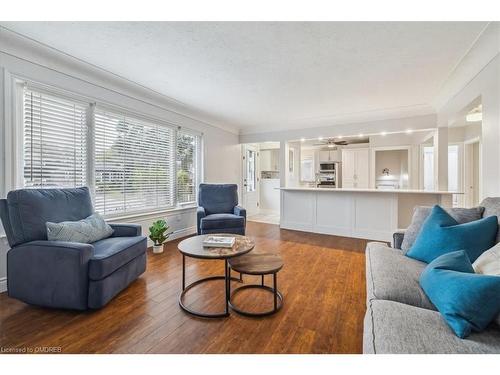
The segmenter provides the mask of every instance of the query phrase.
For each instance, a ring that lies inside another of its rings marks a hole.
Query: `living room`
[[[310,15],[306,6],[305,19],[227,15],[224,23],[213,8],[211,17],[182,17],[165,20],[126,13],[126,21],[96,20],[87,15],[80,21],[62,13],[58,21],[47,15],[19,20],[19,10],[0,24],[0,354],[162,354],[162,361],[192,366],[188,356],[181,360],[171,354],[232,354],[246,366],[263,366],[300,358],[296,370],[317,366],[316,356],[260,356],[264,354],[327,354],[327,370],[343,357],[352,367],[363,357],[386,370],[383,356],[335,356],[339,354],[500,354],[500,249],[499,243],[500,184],[500,23],[492,15],[429,20],[425,16],[409,21],[408,14],[362,19],[330,20]],[[201,365],[212,357],[198,356]]]

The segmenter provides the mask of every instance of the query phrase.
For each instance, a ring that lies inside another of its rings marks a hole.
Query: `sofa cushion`
[[[366,253],[366,269],[367,295],[368,301],[375,299],[384,299],[408,304],[419,307],[436,310],[434,306],[429,300],[419,285],[419,278],[421,273],[426,266],[425,263],[404,256],[400,250],[391,248],[382,243],[372,242],[367,244]]]
[[[199,184],[198,202],[199,206],[204,207],[206,215],[224,213],[233,213],[234,208],[238,203],[237,184]]]
[[[82,186],[81,188],[61,189],[22,189],[9,192],[7,196],[7,203],[11,228],[13,243],[10,243],[11,247],[27,242],[37,240],[47,240],[46,222],[78,221],[91,215],[93,212],[92,204],[88,188]]]
[[[431,213],[425,221],[415,242],[406,255],[412,258],[429,263],[441,255],[458,250],[465,250],[471,262],[473,262],[485,251],[494,245],[498,227],[497,217],[488,217],[468,223],[460,224],[443,209],[436,204],[432,209]]]
[[[423,224],[431,212],[432,207],[424,206],[417,206],[414,210],[411,223],[404,233],[400,247],[405,253],[410,249],[418,235]],[[483,216],[484,207],[467,208],[445,208],[446,211],[460,224],[478,220]]]
[[[457,337],[443,320],[439,312],[391,301],[381,300],[372,300],[369,305],[365,316],[363,342],[363,352],[381,354],[427,354],[440,353],[445,354],[496,353],[500,353],[500,328],[495,325],[491,325],[484,331],[480,333],[473,333],[465,340]]]
[[[231,214],[223,213],[221,214],[212,214],[205,217],[201,219],[201,228],[205,229],[234,228],[245,227],[245,221],[244,217]]]
[[[467,254],[464,250],[454,252],[445,254],[432,261],[421,274],[420,281],[422,288],[441,314],[445,320],[458,337],[463,338],[468,337],[472,331],[481,332],[489,325],[500,311],[500,278],[495,276],[475,274]]]
[[[500,225],[500,198],[496,197],[487,197],[489,198],[485,198],[481,203],[480,206],[484,207],[484,210],[483,217],[496,216],[499,220],[499,227]],[[497,231],[496,243],[500,242],[500,231],[498,233]]]
[[[89,278],[93,280],[99,280],[106,277],[135,258],[145,253],[147,248],[147,241],[145,236],[137,236],[133,237],[113,237],[104,239],[93,243],[94,251],[93,255],[89,263]]]

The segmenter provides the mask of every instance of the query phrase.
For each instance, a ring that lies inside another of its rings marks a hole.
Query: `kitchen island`
[[[444,207],[452,207],[452,195],[458,193],[445,191],[401,190],[358,189],[342,188],[310,188],[290,187],[281,189],[280,200],[281,228],[318,233],[390,242],[395,231],[406,228],[410,224],[414,207],[419,205],[428,206],[438,204]]]

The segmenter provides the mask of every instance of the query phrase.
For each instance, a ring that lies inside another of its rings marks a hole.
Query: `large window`
[[[86,105],[47,94],[26,89],[24,95],[23,117],[24,127],[24,186],[29,187],[69,187],[85,185],[86,177],[86,137],[87,133],[86,118]]]
[[[24,183],[26,187],[64,187],[89,186],[92,192],[95,208],[99,212],[106,215],[146,212],[174,207],[195,202],[200,170],[199,159],[201,143],[200,136],[186,130],[154,121],[143,119],[93,104],[77,101],[61,96],[30,89],[24,89]]]
[[[173,165],[174,155],[174,133],[173,129],[134,119],[125,116],[104,111],[95,110],[95,150],[94,155],[95,167],[95,205],[97,210],[105,214],[110,214],[171,207],[175,206],[173,175],[175,166]]]

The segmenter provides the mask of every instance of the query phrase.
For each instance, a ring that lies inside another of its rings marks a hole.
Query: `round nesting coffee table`
[[[242,279],[230,278],[229,271],[228,259],[248,253],[254,248],[254,241],[245,236],[233,234],[210,234],[216,236],[235,237],[235,242],[232,248],[225,248],[203,247],[203,241],[209,235],[200,235],[188,238],[182,241],[178,244],[178,248],[182,255],[182,291],[179,296],[179,305],[185,311],[195,316],[206,318],[214,318],[227,317],[229,313],[230,280],[239,281]],[[221,280],[225,280],[225,311],[221,313],[206,313],[193,310],[184,305],[183,299],[186,293],[194,287],[202,283],[214,280]],[[225,272],[224,276],[210,276],[197,280],[186,286],[185,281],[185,258],[188,257],[202,259],[224,260],[225,266]]]
[[[231,277],[231,270],[237,271],[241,274],[256,275],[261,275],[261,284],[253,284],[241,286],[234,290],[229,296],[229,306],[236,312],[242,315],[253,317],[259,317],[273,314],[280,310],[283,305],[283,297],[277,287],[277,274],[282,268],[284,264],[281,257],[278,253],[262,252],[254,251],[250,253],[236,258],[229,259],[229,277]],[[262,312],[250,312],[240,309],[232,304],[231,300],[234,295],[242,290],[251,288],[268,290],[273,294],[274,300],[273,309]],[[264,282],[265,275],[273,275],[273,287],[266,286]]]

